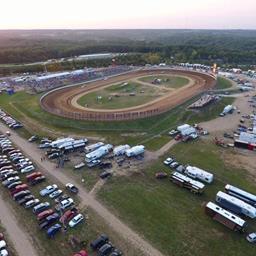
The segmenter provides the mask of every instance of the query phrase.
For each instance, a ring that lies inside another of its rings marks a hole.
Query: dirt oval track
[[[109,78],[106,80],[102,80],[86,83],[82,86],[72,86],[59,88],[49,92],[43,96],[40,101],[42,108],[46,111],[56,115],[72,119],[79,120],[102,121],[112,121],[131,120],[149,117],[166,112],[172,108],[185,102],[195,96],[214,87],[216,83],[216,79],[214,75],[192,71],[169,69],[156,69],[152,70],[141,70],[128,73]],[[107,110],[92,109],[83,107],[79,107],[75,104],[73,104],[73,99],[78,96],[112,84],[122,82],[143,76],[154,75],[159,75],[161,74],[180,75],[188,78],[193,81],[190,85],[176,90],[172,93],[166,95],[146,104],[140,105],[131,108],[123,109]]]

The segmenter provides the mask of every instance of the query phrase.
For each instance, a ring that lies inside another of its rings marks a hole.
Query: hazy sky
[[[34,0],[1,0],[0,7],[1,12],[0,17],[0,29],[7,29],[66,28],[70,29],[81,28],[145,28],[207,28],[226,29],[239,28],[256,29],[256,0],[125,0],[44,0],[40,1]]]

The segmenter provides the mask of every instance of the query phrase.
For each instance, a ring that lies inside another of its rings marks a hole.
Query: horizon
[[[252,0],[237,1],[229,0],[199,0],[191,2],[190,0],[185,0],[178,2],[174,2],[166,0],[158,0],[158,2],[151,0],[144,0],[138,1],[132,0],[128,3],[123,3],[115,0],[90,2],[85,0],[73,0],[71,5],[69,0],[64,0],[60,3],[56,1],[46,0],[39,7],[31,0],[18,1],[20,0],[15,0],[1,3],[0,30],[71,30],[76,30],[139,29],[172,29],[213,30],[256,30],[255,12],[256,8],[256,2]]]

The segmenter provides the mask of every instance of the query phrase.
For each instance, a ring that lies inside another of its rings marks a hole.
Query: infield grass
[[[177,89],[182,87],[188,84],[189,83],[189,79],[186,78],[181,76],[163,75],[155,75],[151,76],[147,76],[140,78],[139,77],[139,81],[142,81],[150,84],[156,80],[157,79],[161,80],[160,81],[159,86],[164,86],[162,87]]]

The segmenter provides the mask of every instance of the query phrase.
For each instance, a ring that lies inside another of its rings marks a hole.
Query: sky
[[[256,0],[125,0],[44,0],[40,1],[34,0],[1,0],[0,6],[1,10],[0,19],[0,29],[140,29],[145,28],[162,29],[166,28],[175,29],[187,28],[188,29],[256,29]]]

